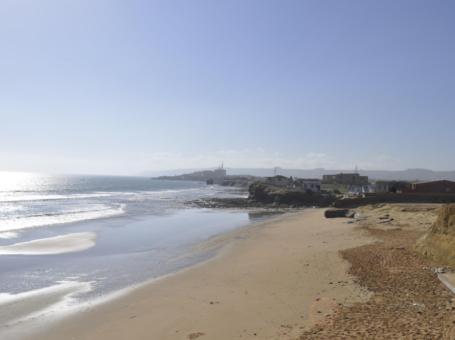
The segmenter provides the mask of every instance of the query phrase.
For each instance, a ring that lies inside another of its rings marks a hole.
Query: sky
[[[398,170],[417,168],[454,171],[455,83],[455,1],[392,0],[372,1],[332,0],[229,0],[158,1],[148,0],[0,0],[0,171],[129,175],[148,170],[215,167],[223,160],[225,167],[310,169],[322,167],[328,169]]]

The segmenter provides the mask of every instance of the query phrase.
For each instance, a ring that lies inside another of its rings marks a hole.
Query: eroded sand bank
[[[348,263],[339,257],[339,250],[366,244],[371,240],[361,235],[352,224],[346,224],[347,219],[324,219],[322,210],[312,210],[296,213],[290,213],[272,220],[231,232],[212,239],[199,247],[205,249],[221,245],[227,245],[216,258],[177,274],[143,286],[113,300],[93,307],[83,313],[69,318],[49,329],[23,338],[32,339],[187,339],[239,339],[259,339],[293,338],[312,326],[310,308],[317,298],[331,299],[345,306],[370,299],[370,294],[352,282],[352,278],[347,273]]]

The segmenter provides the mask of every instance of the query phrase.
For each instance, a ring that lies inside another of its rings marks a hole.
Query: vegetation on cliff
[[[438,218],[429,230],[427,234],[417,241],[415,249],[425,255],[438,261],[448,265],[455,266],[455,204],[449,204],[441,207]]]

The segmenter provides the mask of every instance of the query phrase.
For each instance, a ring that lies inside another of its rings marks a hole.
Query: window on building
[[[311,184],[311,188],[314,188],[314,184]]]
[[[450,188],[446,188],[445,191],[446,192],[450,192],[451,191]]]
[[[281,178],[278,178],[278,181],[281,181]]]

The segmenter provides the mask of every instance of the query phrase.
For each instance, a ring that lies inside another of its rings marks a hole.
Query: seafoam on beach
[[[97,235],[95,232],[84,232],[80,233],[76,233],[65,235],[19,243],[7,246],[0,246],[0,255],[44,255],[59,254],[83,251],[95,246]]]
[[[35,334],[50,324],[55,322],[65,316],[70,312],[76,310],[81,310],[87,306],[75,303],[74,294],[90,290],[91,286],[89,282],[64,281],[50,287],[26,292],[18,294],[0,293],[0,312],[1,340],[13,339],[17,339],[31,334]]]

